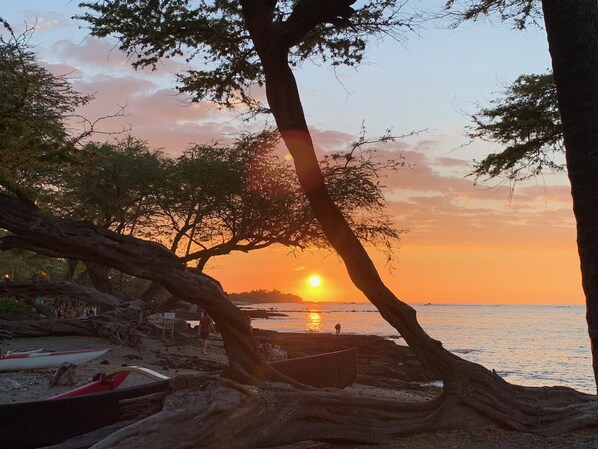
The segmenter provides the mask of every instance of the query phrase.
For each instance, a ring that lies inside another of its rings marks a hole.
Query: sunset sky
[[[296,71],[307,117],[319,152],[343,149],[358,133],[363,121],[370,136],[380,135],[390,127],[396,135],[426,129],[421,134],[380,147],[380,153],[392,157],[402,153],[411,166],[385,180],[389,211],[400,229],[406,229],[392,269],[386,268],[384,255],[370,251],[387,285],[405,302],[583,304],[575,240],[575,228],[567,177],[548,174],[530,182],[517,185],[511,198],[509,186],[477,185],[464,176],[471,170],[472,161],[498,149],[494,145],[477,142],[465,147],[466,113],[475,111],[475,102],[485,103],[521,73],[543,73],[551,66],[543,30],[513,31],[509,25],[488,22],[466,25],[456,30],[431,22],[401,42],[388,41],[372,45],[365,63],[357,69],[306,66]],[[72,73],[76,90],[95,94],[96,100],[80,112],[88,118],[110,115],[126,104],[127,117],[104,122],[105,130],[114,130],[131,125],[133,134],[169,154],[177,155],[191,142],[201,143],[233,137],[241,130],[262,129],[264,120],[244,124],[235,114],[220,111],[209,104],[187,106],[174,89],[174,73],[186,67],[178,61],[165,61],[156,72],[133,70],[112,40],[87,37],[84,24],[69,18],[78,12],[77,2],[31,0],[2,2],[0,15],[21,31],[25,22],[38,28],[32,43],[44,63],[56,74]],[[237,254],[215,259],[205,271],[220,280],[229,293],[257,289],[276,289],[316,301],[364,301],[364,296],[353,287],[339,258],[327,251],[317,250],[291,253],[286,248],[275,248],[247,254]],[[411,1],[412,7],[440,5],[440,1]],[[322,283],[313,287],[307,279],[317,275]]]

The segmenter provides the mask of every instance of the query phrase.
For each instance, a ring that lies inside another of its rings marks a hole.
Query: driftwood
[[[134,347],[138,345],[142,336],[158,335],[160,330],[146,320],[143,303],[139,301],[134,301],[129,303],[124,303],[119,307],[100,315],[88,317],[84,319],[50,319],[28,320],[0,320],[0,330],[3,334],[11,335],[15,338],[50,336],[94,336],[107,338],[114,344]]]
[[[58,282],[36,281],[34,282],[4,282],[0,283],[0,295],[9,296],[15,296],[25,298],[33,298],[39,296],[60,295],[68,297],[72,299],[78,299],[84,301],[89,304],[100,306],[107,309],[112,309],[122,305],[124,301],[115,296],[103,293],[95,289],[69,282]]]

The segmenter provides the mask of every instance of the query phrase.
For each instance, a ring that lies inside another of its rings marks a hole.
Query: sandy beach
[[[86,384],[96,373],[111,371],[124,365],[141,365],[171,377],[181,374],[220,369],[226,362],[222,341],[218,335],[210,336],[208,355],[204,355],[199,348],[199,340],[183,342],[145,338],[137,349],[111,345],[106,339],[87,337],[63,337],[19,338],[2,342],[2,352],[20,349],[43,348],[61,350],[104,348],[110,347],[109,351],[102,357],[82,364],[76,368],[76,385]],[[357,383],[348,389],[355,394],[396,399],[402,401],[417,401],[428,400],[439,391],[430,387],[420,387],[401,379],[401,368],[397,366],[399,374],[392,376],[393,367],[380,368],[395,357],[404,357],[398,353],[388,355],[388,348],[378,342],[373,345],[370,336],[352,336],[346,339],[314,334],[280,334],[263,332],[260,338],[278,342],[291,356],[334,350],[334,346],[360,343],[360,365]],[[564,448],[581,449],[598,448],[598,430],[590,429],[557,436],[534,435],[503,430],[485,430],[462,432],[438,432],[411,436],[398,439],[393,443],[375,446],[384,449],[420,449],[443,448],[482,449],[549,449]],[[32,372],[18,372],[0,373],[0,403],[40,400],[73,388],[72,386],[57,386],[50,389],[48,385],[54,374],[54,369]],[[341,445],[309,441],[287,446],[283,449],[365,449],[373,446],[355,444]],[[134,383],[140,381],[134,377],[126,382]]]

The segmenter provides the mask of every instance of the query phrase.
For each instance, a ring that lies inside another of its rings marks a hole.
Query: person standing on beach
[[[335,326],[336,335],[339,335],[341,330],[341,326],[340,323],[337,323]]]
[[[212,331],[214,333],[214,325],[212,320],[210,316],[205,311],[200,320],[199,325],[199,333],[202,340],[202,352],[205,354],[209,353],[207,351],[208,337]]]

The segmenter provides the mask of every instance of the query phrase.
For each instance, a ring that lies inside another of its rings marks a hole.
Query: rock
[[[21,384],[18,382],[14,380],[10,379],[0,378],[0,390],[1,392],[5,392],[13,390],[22,388]]]

